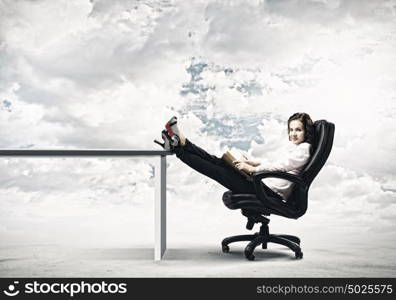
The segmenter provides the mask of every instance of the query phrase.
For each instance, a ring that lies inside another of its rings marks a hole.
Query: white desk
[[[128,157],[141,156],[156,156],[155,165],[155,210],[154,215],[155,229],[154,236],[155,240],[154,251],[154,260],[161,260],[166,248],[166,155],[172,155],[172,153],[167,151],[143,150],[32,150],[8,149],[6,150],[0,150],[0,156],[17,157],[35,157],[39,156],[44,157],[84,157],[88,156],[95,157],[101,157],[105,156],[114,157],[124,156]]]

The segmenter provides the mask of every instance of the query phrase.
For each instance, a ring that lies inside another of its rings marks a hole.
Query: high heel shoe
[[[181,133],[177,125],[177,118],[178,117],[174,116],[165,124],[165,127],[169,137],[171,138],[171,145],[175,147],[179,146],[181,142]]]
[[[162,143],[156,139],[153,141],[162,147],[166,151],[172,151],[174,148],[173,143],[173,139],[171,138],[166,130],[164,130],[161,132],[161,136],[164,142]]]
[[[178,132],[174,132],[174,129],[173,131],[172,127],[177,124],[177,118],[178,117],[174,116],[165,124],[165,127],[167,131],[171,137],[176,134],[178,134]]]

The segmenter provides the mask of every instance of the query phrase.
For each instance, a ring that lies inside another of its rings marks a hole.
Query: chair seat
[[[264,205],[264,203],[259,200],[255,194],[235,194],[231,191],[228,191],[223,194],[223,201],[226,207],[233,210],[237,209],[250,210],[263,215],[267,215],[274,214],[291,218],[290,211],[295,209],[279,198],[272,198],[268,199],[269,203],[271,202],[276,203],[276,207],[271,207]]]

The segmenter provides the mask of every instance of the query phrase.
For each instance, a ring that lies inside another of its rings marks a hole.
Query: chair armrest
[[[283,179],[291,181],[300,185],[304,186],[306,185],[304,181],[299,176],[292,174],[284,172],[276,171],[261,171],[263,172],[259,172],[252,174],[252,180],[258,182],[263,179],[270,177]]]
[[[305,183],[299,176],[284,172],[276,171],[261,171],[263,172],[259,172],[252,174],[253,184],[257,195],[259,199],[263,203],[271,208],[273,208],[277,207],[277,203],[273,203],[272,197],[269,196],[264,189],[262,184],[261,179],[270,177],[279,178],[291,181],[305,187],[306,185]]]

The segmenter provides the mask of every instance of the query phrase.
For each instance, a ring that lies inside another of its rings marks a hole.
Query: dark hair
[[[296,120],[297,120],[301,121],[304,127],[305,135],[305,137],[304,142],[311,143],[309,144],[313,145],[314,139],[314,129],[313,122],[310,116],[306,113],[296,113],[289,117],[288,122],[288,133],[290,129],[289,125],[291,121]]]

